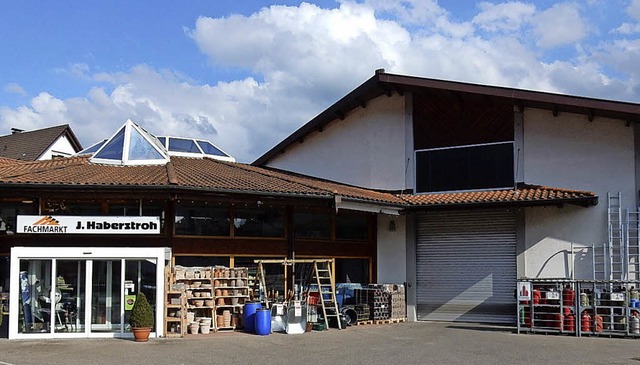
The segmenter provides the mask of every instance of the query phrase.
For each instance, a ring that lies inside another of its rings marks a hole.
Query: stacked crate
[[[390,301],[389,305],[390,311],[390,319],[402,319],[406,318],[406,311],[405,290],[404,285],[399,285],[393,284],[388,288],[390,295],[389,297]]]
[[[358,304],[367,304],[370,308],[370,320],[382,320],[389,319],[389,293],[384,290],[382,286],[378,285],[371,285],[367,288],[361,289],[355,289],[354,293]]]

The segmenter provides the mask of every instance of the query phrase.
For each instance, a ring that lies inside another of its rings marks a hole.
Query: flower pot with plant
[[[134,333],[135,341],[140,342],[147,342],[154,323],[154,314],[151,306],[142,292],[137,294],[136,300],[131,311],[129,322],[132,328],[132,332]]]

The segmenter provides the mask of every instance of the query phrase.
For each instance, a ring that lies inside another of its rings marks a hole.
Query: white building
[[[609,203],[634,211],[638,205],[640,140],[640,104],[630,103],[388,74],[379,69],[375,75],[310,121],[255,161],[253,165],[275,168],[400,195],[406,203],[401,215],[377,214],[377,270],[379,282],[406,282],[408,289],[408,313],[410,319],[495,322],[514,323],[516,315],[514,293],[517,277],[590,279],[601,272],[594,270],[592,245],[609,242],[607,216]],[[631,242],[629,266],[614,263],[607,275],[617,277],[638,272],[638,242]],[[619,192],[622,199],[609,201],[608,194],[617,197]]]

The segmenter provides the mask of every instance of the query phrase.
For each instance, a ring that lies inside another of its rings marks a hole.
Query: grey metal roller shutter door
[[[419,320],[430,320],[497,323],[516,323],[514,291],[516,279],[516,213],[503,210],[481,210],[475,211],[426,212],[418,215],[417,262],[417,312]]]

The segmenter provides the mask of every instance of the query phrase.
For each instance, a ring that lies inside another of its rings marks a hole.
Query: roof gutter
[[[346,198],[346,199],[339,195],[335,195],[334,200],[335,204],[336,212],[340,210],[340,209],[383,214],[398,216],[404,207],[393,206],[381,204],[378,204],[366,201],[359,201],[355,199]]]

